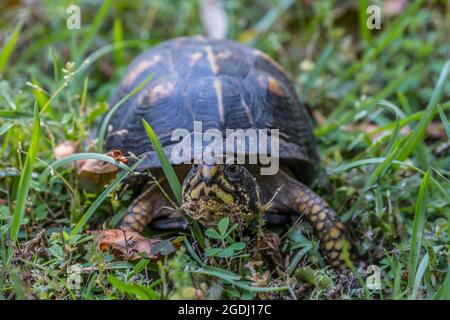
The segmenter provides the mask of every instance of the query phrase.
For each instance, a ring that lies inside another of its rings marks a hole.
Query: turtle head
[[[186,213],[203,225],[208,226],[213,226],[217,224],[219,220],[228,215],[232,223],[238,223],[245,226],[257,216],[259,204],[259,188],[255,179],[243,165],[235,164],[194,164],[183,182],[183,208]]]

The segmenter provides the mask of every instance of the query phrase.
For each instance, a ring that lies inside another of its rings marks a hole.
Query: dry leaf
[[[109,163],[100,160],[92,159],[85,160],[80,160],[76,162],[77,166],[77,174],[80,180],[80,183],[83,189],[87,190],[87,191],[96,193],[100,191],[103,187],[114,179],[115,179],[118,171],[118,167]]]
[[[115,160],[120,162],[126,165],[127,165],[129,161],[128,158],[125,157],[120,150],[114,150],[107,152],[106,155],[111,157]]]
[[[136,232],[120,230],[121,229],[112,229],[108,230],[88,231],[88,234],[95,235],[95,239],[98,243],[98,248],[104,252],[110,250],[119,255],[127,260],[137,260],[143,258],[139,253],[146,255],[150,259],[158,259],[161,255],[155,246],[155,245],[160,244],[164,240],[152,239],[146,238]]]

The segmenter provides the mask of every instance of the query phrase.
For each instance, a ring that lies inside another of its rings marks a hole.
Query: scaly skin
[[[298,183],[298,190],[294,191],[297,193],[296,200],[296,207],[299,213],[303,213],[313,226],[320,240],[320,247],[322,252],[326,257],[330,265],[334,267],[344,267],[345,265],[343,254],[344,240],[350,253],[350,242],[348,241],[347,232],[345,227],[336,214],[327,203],[310,189],[299,182]]]
[[[142,192],[132,203],[128,208],[126,213],[119,225],[119,228],[127,231],[142,232],[146,226],[154,220],[160,218],[174,219],[179,217],[179,213],[174,209],[172,207],[170,203],[162,193],[157,185],[153,184]]]

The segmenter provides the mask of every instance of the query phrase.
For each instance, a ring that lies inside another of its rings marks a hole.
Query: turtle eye
[[[231,164],[227,166],[226,166],[225,170],[227,175],[232,178],[237,178],[238,176],[241,172],[241,167],[235,164]]]

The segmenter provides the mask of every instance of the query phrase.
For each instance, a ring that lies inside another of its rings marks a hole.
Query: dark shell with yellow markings
[[[112,116],[105,141],[106,150],[119,149],[124,153],[131,152],[136,155],[148,155],[140,168],[160,167],[159,162],[143,127],[142,119],[146,120],[153,128],[169,156],[175,142],[171,141],[172,131],[182,127],[192,133],[194,121],[202,121],[203,131],[214,127],[221,130],[254,128],[269,129],[279,129],[280,137],[280,161],[290,166],[297,177],[308,183],[315,174],[318,158],[310,121],[307,111],[300,101],[289,77],[280,65],[263,52],[229,40],[211,40],[200,36],[180,38],[162,43],[140,54],[131,64],[110,103],[111,107],[153,73],[153,79],[135,95],[126,101]]]

